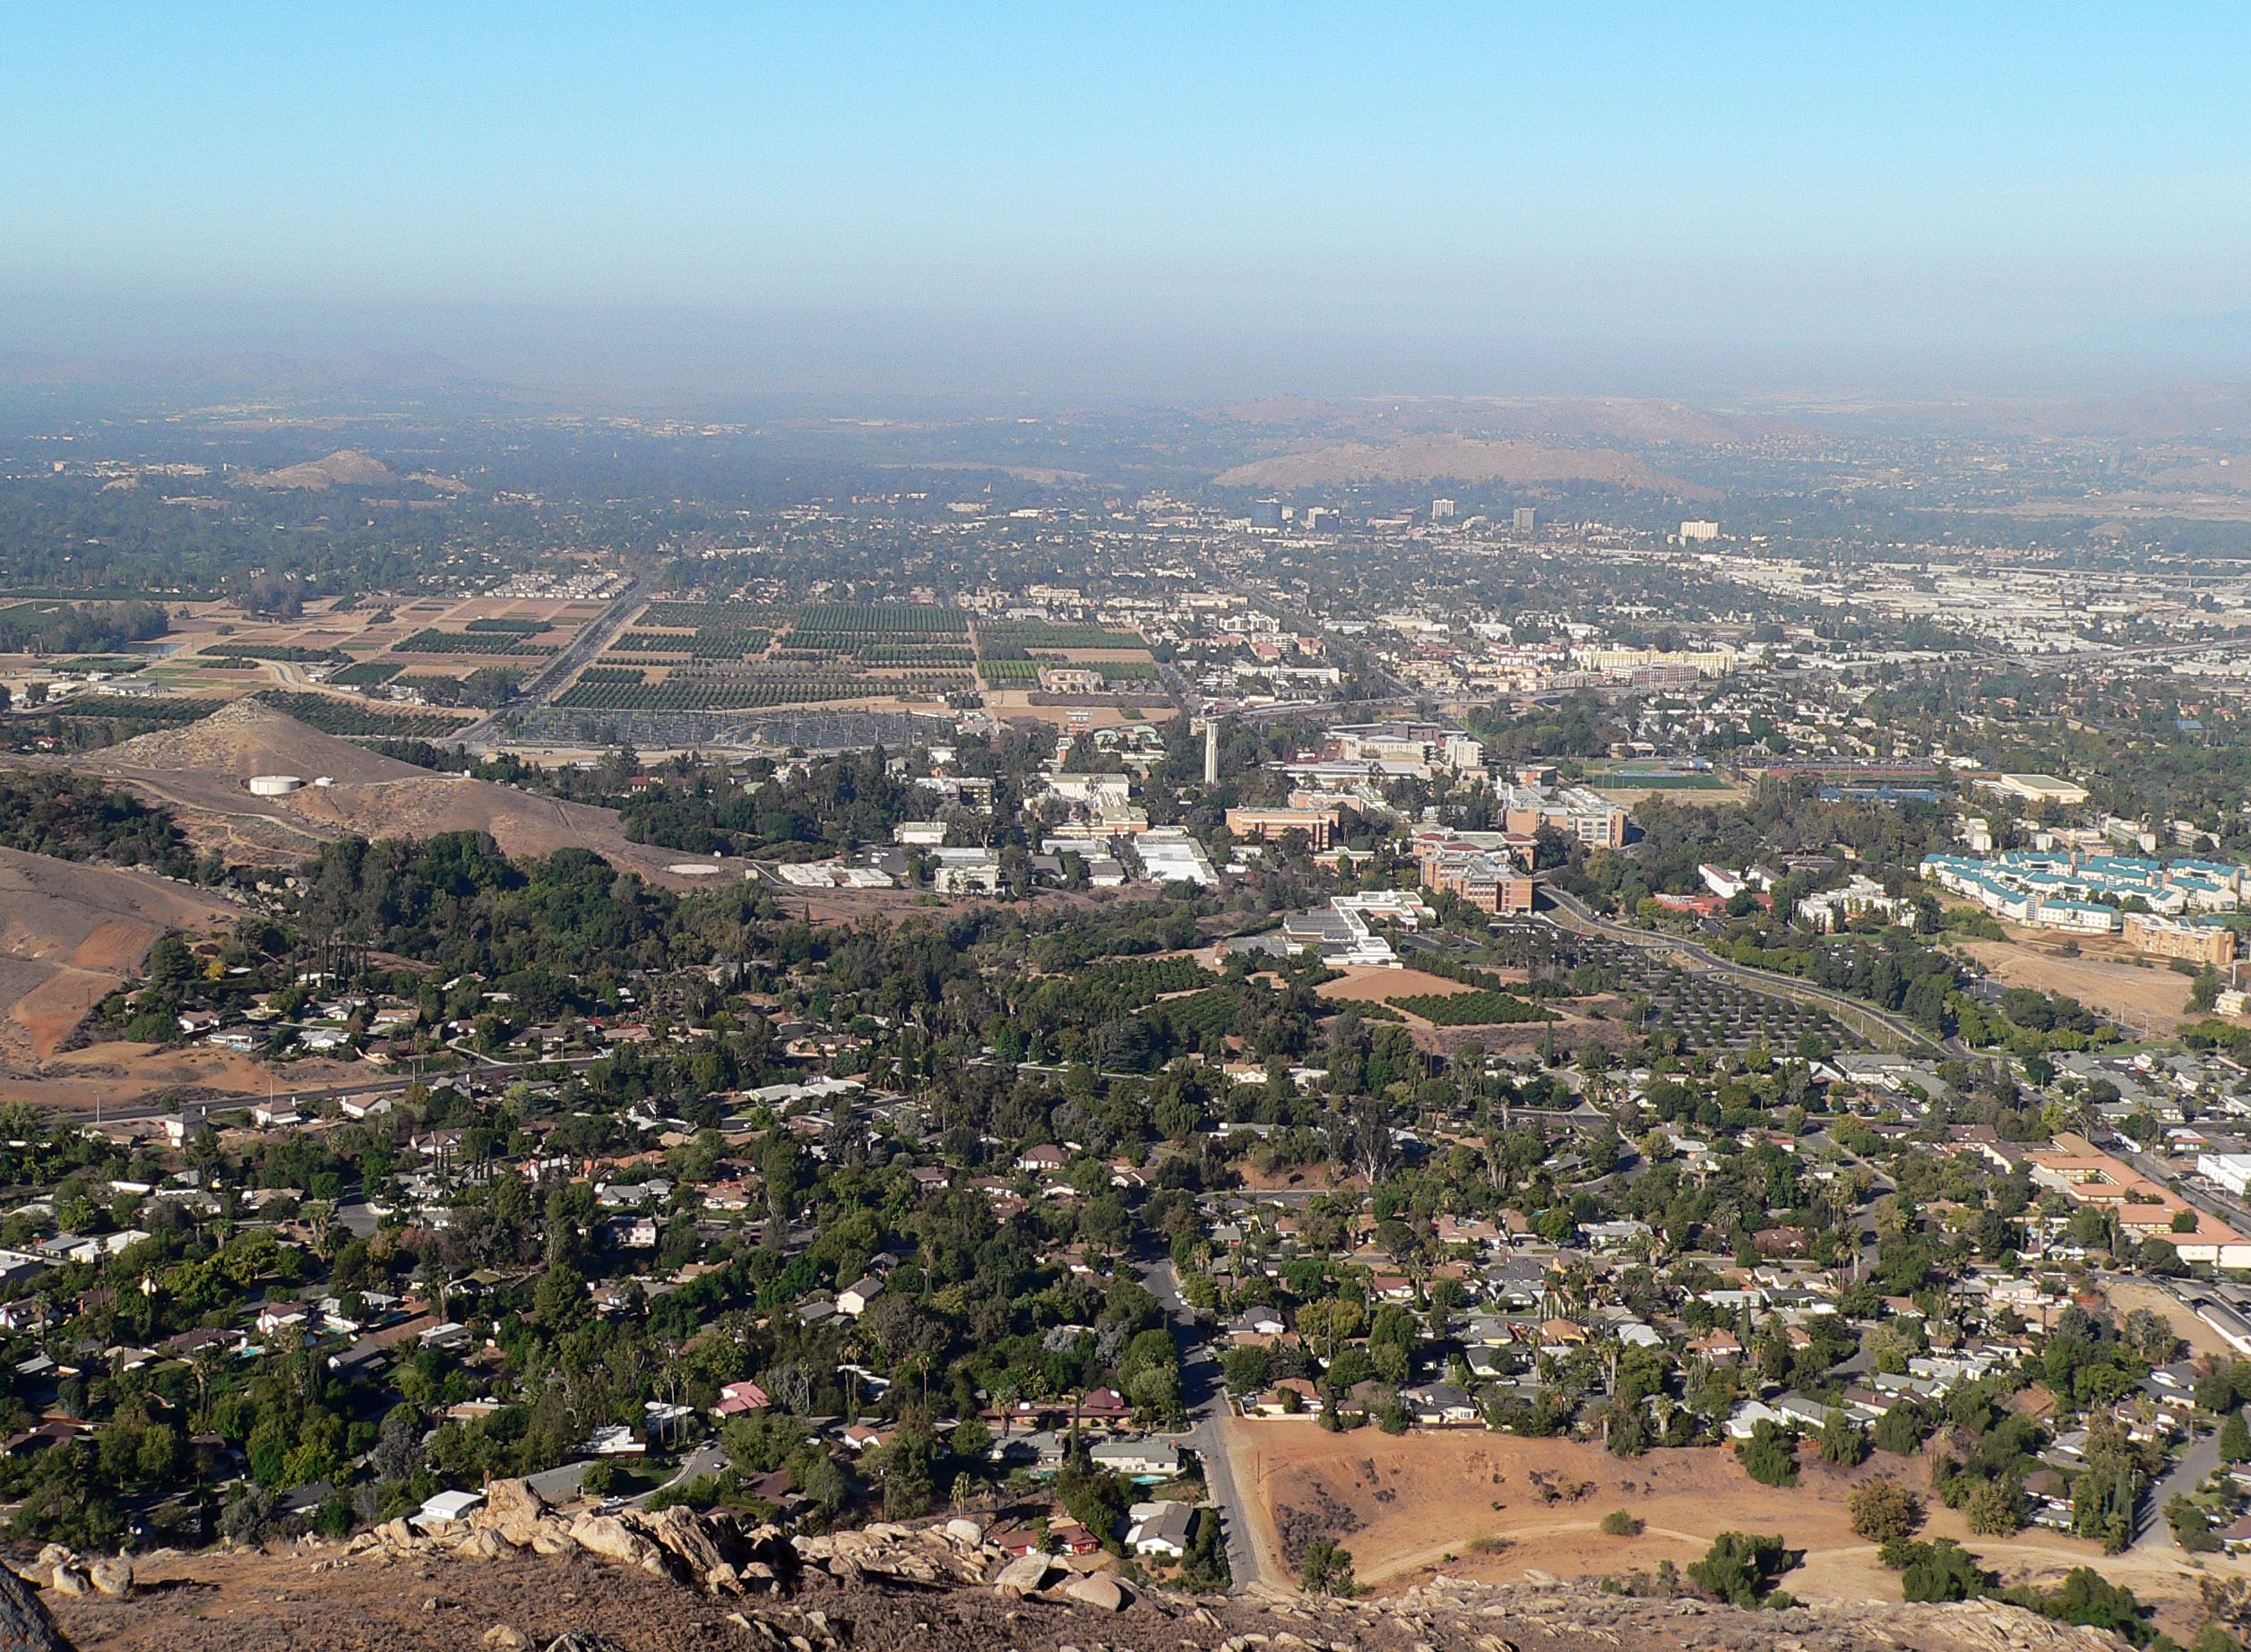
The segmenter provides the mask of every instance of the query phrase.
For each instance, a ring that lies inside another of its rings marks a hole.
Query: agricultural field
[[[912,676],[858,679],[832,673],[668,676],[652,683],[643,671],[599,665],[590,668],[553,702],[559,709],[666,711],[754,710],[798,704],[913,694],[932,695],[957,692],[968,685],[967,678]]]
[[[1476,989],[1439,994],[1388,996],[1384,1002],[1436,1026],[1447,1027],[1519,1024],[1558,1020],[1556,1012],[1505,992]]]
[[[793,636],[832,634],[863,639],[910,639],[967,636],[970,624],[967,615],[958,610],[919,604],[814,604],[797,609],[791,628]]]
[[[980,658],[1022,658],[1027,650],[1130,650],[1145,647],[1144,639],[1136,632],[1108,630],[1098,626],[1020,621],[979,621],[975,628]]]
[[[470,719],[443,713],[414,710],[393,711],[334,696],[278,691],[264,692],[259,698],[298,721],[328,735],[397,738],[435,738],[458,732]]]
[[[764,654],[774,635],[770,629],[727,624],[702,627],[691,632],[639,630],[625,632],[609,645],[617,652],[677,654],[697,658],[747,658]]]
[[[433,629],[421,631],[392,645],[392,652],[416,654],[528,657],[548,657],[558,651],[556,646],[523,642],[516,633],[466,631],[455,633]]]

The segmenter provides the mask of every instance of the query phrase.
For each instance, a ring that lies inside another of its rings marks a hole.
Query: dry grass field
[[[1324,983],[1317,990],[1322,997],[1337,1001],[1358,1002],[1381,1002],[1391,997],[1458,994],[1476,990],[1465,984],[1410,968],[1398,969],[1355,966],[1346,968],[1341,978]]]
[[[90,1114],[146,1104],[175,1090],[186,1099],[233,1099],[239,1105],[267,1096],[271,1088],[283,1094],[365,1083],[377,1072],[365,1063],[300,1059],[276,1070],[250,1056],[199,1045],[168,1048],[119,1041],[63,1052],[39,1063],[35,1071],[0,1066],[0,1103],[20,1101],[39,1107]]]
[[[2049,943],[2014,938],[2007,942],[1970,941],[1958,943],[1957,950],[1987,968],[2001,984],[2070,996],[2091,1009],[2127,1017],[2138,1028],[2141,1016],[2149,1017],[2152,1033],[2169,1034],[2186,1019],[2190,980],[2158,961],[2147,968],[2124,959],[2130,955],[2090,952],[2076,958],[2063,955]]]
[[[1751,1480],[1726,1449],[1660,1450],[1628,1461],[1591,1443],[1522,1438],[1479,1429],[1386,1435],[1371,1427],[1332,1434],[1308,1420],[1235,1421],[1228,1424],[1235,1482],[1253,1506],[1255,1540],[1269,1577],[1292,1577],[1305,1541],[1326,1536],[1351,1551],[1360,1581],[1391,1594],[1431,1573],[1508,1582],[1536,1570],[1565,1578],[1652,1570],[1665,1559],[1685,1569],[1725,1529],[1780,1533],[1806,1557],[1784,1586],[1808,1601],[1897,1601],[1900,1583],[1850,1527],[1845,1500],[1854,1484],[1884,1474],[1926,1491],[1927,1458],[1877,1455],[1857,1469],[1841,1470],[1804,1451],[1798,1487],[1767,1488]],[[2051,1579],[2075,1565],[2094,1564],[2148,1598],[2195,1596],[2195,1575],[2176,1553],[2102,1557],[2098,1544],[2031,1528],[2010,1540],[1971,1536],[1960,1516],[1932,1499],[1924,1536],[1958,1538],[2008,1581]],[[1640,1536],[1611,1537],[1599,1528],[1604,1516],[1621,1508],[1645,1523]]]

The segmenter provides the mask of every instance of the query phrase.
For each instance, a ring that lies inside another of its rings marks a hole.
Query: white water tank
[[[249,790],[254,795],[262,796],[278,796],[287,795],[301,788],[305,782],[298,776],[283,774],[253,776],[247,782]]]

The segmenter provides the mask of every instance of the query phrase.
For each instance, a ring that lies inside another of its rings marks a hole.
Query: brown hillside
[[[1519,441],[1482,441],[1454,435],[1417,436],[1381,448],[1353,441],[1254,461],[1225,471],[1214,478],[1220,485],[1289,488],[1340,485],[1368,480],[1537,483],[1587,481],[1666,495],[1685,500],[1717,501],[1719,492],[1658,471],[1637,458],[1609,449],[1557,449]]]
[[[1433,1579],[1393,1599],[1345,1601],[1265,1589],[1238,1597],[1172,1596],[1130,1583],[1119,1611],[1075,1601],[1059,1586],[1019,1599],[987,1586],[922,1587],[880,1573],[839,1580],[809,1565],[790,1595],[712,1597],[642,1567],[610,1564],[581,1549],[551,1557],[496,1541],[487,1560],[475,1550],[355,1553],[312,1541],[276,1553],[156,1553],[141,1558],[130,1596],[46,1594],[61,1629],[82,1648],[133,1652],[464,1652],[479,1648],[631,1652],[1072,1652],[1079,1647],[1224,1652],[1857,1652],[1872,1647],[1931,1652],[2126,1652],[2126,1641],[2105,1631],[2056,1623],[1997,1602],[1908,1606],[1867,1600],[1748,1613],[1688,1598],[1644,1598],[1550,1579],[1497,1587]],[[1626,1570],[1640,1559],[1635,1544],[1613,1541],[1608,1570]],[[1075,1559],[1070,1572],[1116,1568],[1100,1556]]]
[[[243,699],[189,727],[162,731],[65,759],[73,769],[99,775],[174,812],[182,830],[200,848],[215,849],[231,862],[268,866],[289,865],[316,852],[321,843],[351,836],[424,838],[448,831],[486,831],[511,856],[542,856],[578,847],[670,888],[704,887],[745,874],[744,864],[733,861],[719,876],[680,878],[668,868],[699,857],[626,840],[614,810],[533,796],[505,786],[420,769],[309,727],[267,704]],[[260,797],[247,790],[247,779],[261,774],[292,774],[307,784],[282,796]]]
[[[397,476],[381,460],[353,450],[341,450],[318,460],[269,471],[244,471],[232,478],[237,486],[266,488],[323,491],[335,485],[378,485],[396,481]]]
[[[81,865],[14,850],[0,849],[0,1063],[43,1059],[55,1052],[99,1001],[141,968],[153,942],[170,928],[201,935],[231,926],[237,908],[149,873]]]
[[[235,701],[210,717],[179,728],[157,731],[91,753],[80,766],[220,774],[242,779],[267,773],[293,773],[308,781],[323,775],[345,782],[371,783],[424,775],[427,771],[315,729],[254,697]]]

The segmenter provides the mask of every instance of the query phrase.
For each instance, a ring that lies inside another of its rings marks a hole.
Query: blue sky
[[[1403,345],[1755,362],[1765,374],[1848,360],[2133,357],[2136,340],[2231,335],[2251,307],[2251,9],[2072,6],[987,6],[196,5],[13,4],[0,21],[0,346],[63,346],[214,328],[475,344],[480,314],[530,338],[537,320],[602,315],[867,337],[922,327],[962,339],[1267,340],[1272,349]]]

